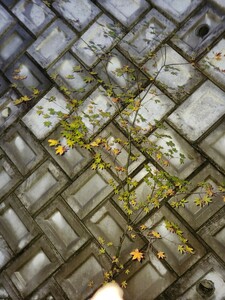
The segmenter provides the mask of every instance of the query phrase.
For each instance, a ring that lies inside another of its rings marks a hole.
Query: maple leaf
[[[63,155],[66,151],[66,147],[61,145],[60,145],[55,148],[55,152],[58,156],[59,153],[59,155]]]
[[[127,227],[128,231],[132,231],[133,229],[133,227],[129,225]]]
[[[159,160],[162,158],[162,154],[161,153],[157,153],[156,155],[156,159]]]
[[[92,147],[97,147],[101,144],[102,140],[99,138],[98,138],[90,144]]]
[[[22,95],[21,100],[27,102],[25,101],[30,101],[32,99],[26,95],[24,96],[23,97]]]
[[[46,121],[43,123],[45,127],[49,127],[53,124],[49,121]]]
[[[36,97],[36,95],[39,95],[40,91],[36,88],[33,89],[33,93]]]
[[[104,163],[99,163],[98,166],[99,169],[101,170],[105,169],[105,167]]]
[[[125,273],[127,276],[130,272],[130,270],[128,269],[127,270],[126,268]]]
[[[15,80],[23,80],[27,78],[27,76],[18,75],[14,75],[13,78]]]
[[[221,52],[217,52],[214,57],[217,61],[221,60],[221,57],[222,53]]]
[[[21,71],[21,69],[19,68],[15,69],[12,71],[16,74],[20,73]]]
[[[174,195],[175,191],[174,193],[173,189],[168,189],[166,193],[166,194],[170,196]]]
[[[112,263],[118,263],[119,261],[119,259],[115,256],[113,256],[112,259]]]
[[[98,239],[99,242],[102,246],[105,242],[104,238],[103,238],[99,236]]]
[[[158,239],[162,238],[161,237],[161,235],[157,232],[153,230],[151,231],[151,235]]]
[[[81,72],[83,69],[81,65],[78,65],[73,67],[73,72]]]
[[[117,103],[120,101],[120,98],[112,98],[112,102]]]
[[[59,141],[54,139],[49,139],[48,142],[50,147],[55,146],[57,146],[59,143]]]
[[[92,149],[91,148],[90,144],[85,144],[83,147],[88,150]]]
[[[67,145],[72,148],[75,143],[75,141],[68,139],[67,140]]]
[[[212,197],[214,193],[213,191],[213,187],[212,186],[208,186],[208,188],[206,190],[207,195],[210,197]]]
[[[109,272],[105,272],[104,275],[105,280],[106,279],[110,279],[110,273]]]
[[[164,160],[163,163],[163,164],[165,167],[169,166],[169,161],[168,160]]]
[[[106,150],[106,151],[110,151],[111,149],[111,147],[107,144],[109,143],[104,143],[103,146]]]
[[[87,76],[83,78],[83,81],[86,83],[91,83],[94,79],[94,78]]]
[[[116,166],[115,169],[116,170],[120,172],[125,172],[126,170],[124,167]]]
[[[164,252],[163,251],[159,251],[157,254],[157,257],[160,259],[164,259],[166,256]]]
[[[141,226],[140,224],[140,229],[143,230],[147,229],[147,226],[143,224]]]
[[[98,147],[100,145],[95,141],[90,144],[92,147]]]
[[[178,245],[178,248],[177,248],[180,253],[183,254],[185,251],[185,249],[183,245]]]
[[[92,288],[94,285],[94,281],[92,280],[93,281],[89,281],[88,286],[90,288]]]
[[[94,170],[98,169],[97,168],[97,164],[95,163],[94,163],[91,165],[91,169]]]
[[[121,152],[118,148],[114,148],[112,151],[115,156],[116,154],[116,156],[120,154]]]
[[[149,213],[150,209],[148,207],[144,207],[144,211],[146,214]]]
[[[70,74],[65,77],[68,79],[72,79],[76,78],[72,75]]]
[[[105,250],[102,246],[99,250],[99,254],[105,254]]]
[[[218,186],[219,191],[224,192],[225,192],[225,187],[221,186]]]
[[[141,261],[144,257],[143,253],[141,252],[137,249],[136,249],[129,254],[132,256],[132,260],[138,260],[140,263]]]
[[[193,248],[186,245],[185,250],[185,251],[189,253],[194,254],[194,249]]]
[[[122,289],[123,288],[126,288],[127,287],[127,283],[125,279],[121,284]]]

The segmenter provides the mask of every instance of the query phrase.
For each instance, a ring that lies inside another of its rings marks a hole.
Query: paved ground
[[[52,0],[49,8],[41,0],[0,0],[0,198],[0,299],[56,299],[87,299],[102,281],[102,267],[107,267],[108,261],[98,256],[98,236],[109,237],[116,244],[125,222],[125,214],[112,195],[112,191],[105,182],[116,175],[109,171],[97,172],[90,170],[91,157],[87,150],[74,149],[62,157],[54,154],[54,150],[48,147],[48,139],[59,135],[57,118],[50,116],[51,124],[47,127],[42,123],[50,120],[37,115],[37,110],[41,107],[67,110],[64,97],[59,87],[63,85],[74,89],[74,97],[85,100],[84,110],[91,101],[96,101],[99,108],[107,109],[113,116],[113,109],[108,107],[107,98],[102,96],[102,89],[96,78],[106,79],[106,75],[100,65],[98,57],[86,46],[91,42],[104,46],[104,50],[112,54],[110,63],[107,67],[111,78],[120,87],[124,86],[123,79],[114,76],[113,69],[127,65],[135,66],[148,85],[166,59],[166,64],[177,64],[177,70],[161,72],[155,83],[154,92],[161,101],[160,107],[151,102],[143,113],[149,122],[162,119],[178,150],[186,156],[184,165],[180,166],[177,159],[172,159],[168,172],[191,180],[194,190],[198,190],[197,183],[201,180],[207,180],[215,188],[224,182],[225,166],[225,38],[225,5],[222,0],[92,0]],[[215,286],[214,295],[207,299],[225,300],[225,236],[224,201],[218,196],[211,205],[200,208],[193,205],[193,199],[191,195],[186,209],[175,209],[170,205],[172,200],[164,204],[158,211],[144,219],[147,224],[158,223],[158,231],[163,218],[168,218],[178,224],[187,233],[190,243],[196,251],[195,255],[178,255],[173,235],[172,242],[163,241],[163,245],[168,257],[161,262],[154,256],[140,264],[131,265],[127,281],[126,299],[146,300],[157,299],[177,299],[188,300],[203,299],[196,290],[199,281],[205,279],[213,281]],[[142,153],[139,160],[132,165],[131,175],[138,178],[137,194],[143,198],[146,192],[144,165],[150,161]],[[74,79],[64,78],[81,64],[87,75],[93,70],[97,72],[92,83],[88,85],[75,72]],[[104,129],[105,136],[123,136],[121,124],[114,119]],[[40,91],[36,98],[26,104],[15,106],[12,101],[32,93],[34,87]],[[105,35],[105,28],[113,28],[111,39]],[[136,242],[139,248],[145,245],[141,239]],[[87,287],[93,279],[94,287]],[[135,148],[131,151],[140,153],[140,149]],[[149,57],[149,52],[155,53],[154,57]],[[49,103],[55,97],[58,101]],[[125,254],[124,263],[129,259]]]

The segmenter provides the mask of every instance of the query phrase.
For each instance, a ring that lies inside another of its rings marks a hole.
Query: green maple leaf
[[[46,121],[43,123],[45,127],[49,127],[53,124],[49,121]]]
[[[178,245],[178,249],[177,247],[178,251],[182,254],[185,253],[185,249],[183,245]]]

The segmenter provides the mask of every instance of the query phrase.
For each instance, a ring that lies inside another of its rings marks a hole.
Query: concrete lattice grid
[[[185,163],[180,166],[177,159],[173,159],[167,171],[182,178],[190,178],[195,190],[199,181],[206,180],[216,187],[224,182],[225,168],[225,60],[217,57],[225,57],[225,5],[223,0],[49,0],[50,6],[46,5],[47,1],[35,0],[0,0],[0,205],[0,299],[18,299],[75,300],[87,299],[102,282],[102,267],[107,267],[109,261],[98,258],[98,235],[111,238],[115,243],[125,223],[125,214],[112,195],[112,189],[105,183],[111,178],[117,178],[109,169],[98,172],[89,169],[92,159],[90,152],[75,148],[62,157],[55,155],[54,150],[48,146],[47,139],[60,136],[57,118],[51,117],[52,126],[44,127],[42,117],[36,114],[37,106],[67,110],[65,97],[58,88],[63,83],[74,90],[73,97],[85,100],[83,105],[100,97],[99,109],[107,107],[107,99],[101,96],[102,88],[97,82],[98,78],[107,80],[98,58],[86,45],[91,42],[100,44],[112,55],[109,66],[109,76],[119,86],[124,87],[124,80],[114,76],[112,70],[127,64],[135,68],[141,75],[146,87],[150,84],[150,76],[154,77],[166,56],[167,64],[178,63],[179,75],[161,71],[155,82],[154,90],[160,95],[161,107],[150,103],[144,113],[150,123],[156,119],[164,121],[166,133],[170,134],[178,150],[186,156]],[[151,218],[157,220],[158,231],[163,217],[175,221],[188,234],[190,242],[196,252],[194,256],[182,255],[176,252],[173,243],[164,243],[169,255],[165,260],[159,260],[154,256],[140,264],[132,264],[127,279],[126,299],[140,300],[165,299],[199,300],[203,299],[195,289],[200,279],[212,280],[215,285],[214,295],[208,299],[220,300],[225,299],[225,235],[224,202],[220,199],[202,208],[193,205],[193,199],[191,195],[186,209],[173,209],[170,200],[144,222],[151,224]],[[146,193],[144,165],[150,161],[136,145],[131,150],[141,154],[131,168],[131,176],[139,178],[137,193],[141,198]],[[105,135],[113,133],[112,137],[125,136],[111,106],[110,111],[112,118],[108,125],[102,124],[98,131]],[[72,81],[64,79],[77,65],[82,65],[87,75],[93,70],[98,74],[88,86],[77,73]],[[42,91],[30,104],[14,106],[13,101],[19,97],[31,94],[33,87]],[[103,28],[111,23],[118,29],[116,38],[105,38]],[[24,78],[18,85],[13,71],[19,68]],[[144,241],[138,238],[135,242],[136,247],[144,247]],[[57,101],[50,104],[45,100],[55,96]],[[94,279],[93,289],[88,288],[88,282]],[[125,264],[129,259],[125,252],[123,258]],[[154,53],[154,57],[149,57],[149,52]],[[153,138],[149,130],[149,139]]]

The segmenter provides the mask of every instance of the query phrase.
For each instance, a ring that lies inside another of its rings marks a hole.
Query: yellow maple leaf
[[[164,252],[163,251],[159,251],[158,253],[157,251],[157,257],[160,259],[164,259],[166,256]]]
[[[98,169],[97,168],[97,164],[95,163],[94,163],[91,165],[91,169],[94,170]]]
[[[114,148],[112,151],[114,155],[118,155],[122,152],[117,148]]]
[[[129,254],[132,256],[132,260],[138,260],[140,263],[141,261],[144,257],[144,254],[137,249],[136,249]]]
[[[92,280],[93,281],[89,281],[88,286],[90,288],[92,288],[94,285],[94,281]]]
[[[85,144],[83,147],[88,150],[92,149],[91,148],[91,145],[89,144]]]
[[[125,273],[127,276],[130,272],[130,270],[128,269],[127,270],[126,268]]]
[[[55,148],[55,152],[58,156],[59,153],[59,155],[63,155],[66,151],[66,150],[65,146],[60,145]]]
[[[109,272],[105,272],[104,275],[105,280],[106,279],[110,279],[110,273]]]
[[[101,143],[102,142],[101,138],[98,138],[90,144],[92,147],[98,147]]]
[[[128,231],[132,231],[133,229],[133,227],[129,225],[127,227]]]
[[[48,140],[49,146],[57,146],[59,143],[59,141],[54,139],[50,139]]]
[[[21,100],[27,102],[25,101],[30,101],[31,99],[29,96],[25,95],[26,96],[23,96],[22,95]]]
[[[156,159],[159,160],[162,158],[162,154],[161,153],[157,153],[156,155]]]
[[[162,238],[161,237],[161,235],[157,232],[153,230],[151,231],[151,235],[158,239]]]
[[[147,226],[143,224],[141,226],[140,224],[140,229],[143,230],[147,229]]]
[[[112,259],[112,263],[118,263],[119,261],[119,259],[115,256],[113,256]]]
[[[98,239],[99,243],[102,245],[104,245],[105,242],[104,238],[103,238],[99,236]]]
[[[194,254],[194,249],[193,248],[188,246],[187,244],[185,247],[185,251],[189,253]]]
[[[127,287],[127,283],[125,279],[121,284],[122,289],[123,288],[126,288]]]
[[[36,88],[33,89],[33,94],[35,95],[39,95],[40,91]]]

